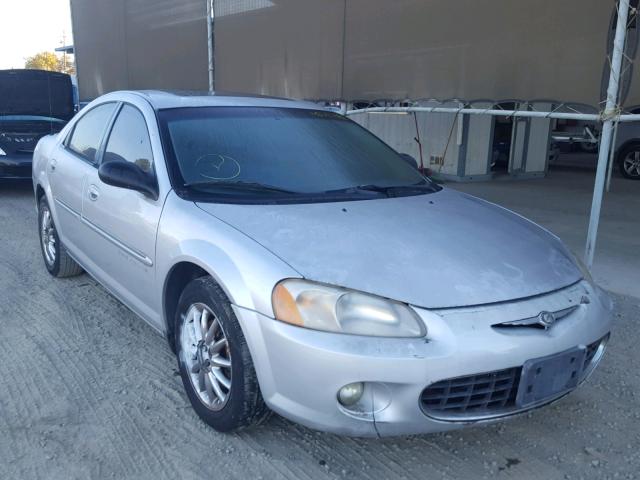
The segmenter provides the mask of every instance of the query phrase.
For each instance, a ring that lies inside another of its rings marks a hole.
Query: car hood
[[[247,235],[271,251],[309,280],[338,285],[371,293],[427,308],[443,308],[476,305],[512,300],[550,292],[579,281],[583,277],[571,255],[558,238],[539,226],[501,207],[465,194],[445,189],[439,192],[425,195],[348,202],[284,205],[241,205],[198,203],[199,207]]]
[[[74,114],[73,88],[70,76],[62,73],[37,70],[27,70],[16,69],[12,70],[0,70],[0,92],[4,92],[0,97],[0,116],[30,116],[41,117],[45,120],[58,120],[67,121],[71,119]]]

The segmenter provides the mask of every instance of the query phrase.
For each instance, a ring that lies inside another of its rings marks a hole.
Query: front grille
[[[507,413],[514,408],[518,386],[520,381],[521,367],[517,367],[487,373],[472,375],[439,381],[429,386],[422,392],[421,401],[423,408],[427,414],[436,418],[440,417],[473,416],[498,415],[502,413]]]
[[[423,390],[420,400],[424,413],[436,419],[455,421],[473,418],[493,417],[515,413],[519,410],[516,404],[516,399],[521,376],[522,366],[507,369],[443,380],[432,384]],[[581,380],[584,380],[595,367],[602,356],[600,346],[607,343],[608,335],[586,346],[586,348]]]

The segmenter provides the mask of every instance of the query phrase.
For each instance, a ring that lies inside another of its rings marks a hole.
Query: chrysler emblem
[[[546,329],[553,325],[556,319],[554,314],[551,312],[545,311],[543,311],[538,314],[538,323]]]
[[[522,319],[514,320],[492,325],[494,327],[529,327],[544,328],[545,330],[553,326],[555,323],[569,315],[579,307],[578,305],[574,305],[554,312],[542,311],[535,316]]]

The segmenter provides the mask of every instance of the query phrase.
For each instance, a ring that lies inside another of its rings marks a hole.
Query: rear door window
[[[76,124],[67,146],[72,151],[81,156],[91,163],[96,164],[97,160],[96,155],[107,126],[116,106],[115,102],[96,106],[85,114]]]

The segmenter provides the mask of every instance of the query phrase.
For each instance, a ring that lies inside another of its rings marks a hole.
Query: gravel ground
[[[189,405],[176,370],[176,362],[165,341],[86,275],[67,280],[54,280],[46,273],[38,247],[34,203],[29,186],[0,185],[0,478],[201,478],[205,477],[266,479],[365,478],[514,478],[521,479],[637,478],[640,474],[640,387],[637,319],[640,315],[640,299],[617,296],[616,325],[607,355],[589,382],[576,392],[551,406],[500,424],[445,434],[378,440],[344,438],[312,431],[275,416],[263,427],[235,434],[220,435],[200,422]]]

